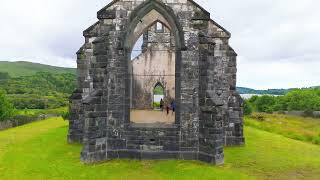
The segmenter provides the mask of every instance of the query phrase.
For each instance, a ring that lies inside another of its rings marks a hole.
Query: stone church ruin
[[[215,164],[223,164],[224,160],[223,146],[244,145],[242,111],[242,101],[236,90],[236,59],[237,55],[229,45],[230,33],[211,19],[207,11],[191,0],[114,0],[96,14],[99,21],[84,31],[85,43],[77,53],[78,81],[78,88],[70,98],[70,113],[68,142],[72,143],[76,142],[83,143],[81,158],[82,162],[91,163],[118,158],[133,159],[171,159],[198,160]],[[159,99],[163,100],[163,106],[171,110],[168,115],[164,109],[159,109]],[[135,56],[135,45],[140,42],[141,52]]]

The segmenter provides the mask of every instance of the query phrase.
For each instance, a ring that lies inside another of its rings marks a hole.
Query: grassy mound
[[[314,144],[320,144],[320,118],[309,118],[296,116],[292,116],[276,114],[254,113],[254,114],[245,118],[245,125],[270,132],[282,135],[289,138],[302,141],[310,142]]]
[[[320,179],[320,146],[293,140],[274,134],[248,127],[245,128],[246,133],[247,143],[245,147],[231,148],[226,148],[225,154],[226,160],[226,165],[218,167],[194,161],[147,161],[119,160],[109,161],[105,163],[93,165],[85,165],[79,161],[79,154],[81,150],[81,145],[70,145],[66,143],[67,123],[60,118],[52,118],[47,120],[0,132],[0,179],[131,179],[150,179],[154,180],[159,179],[208,179],[212,180],[217,179],[221,180],[226,179],[230,180],[235,179],[239,180],[244,179]]]

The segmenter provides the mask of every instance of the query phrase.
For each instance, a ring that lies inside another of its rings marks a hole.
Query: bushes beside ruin
[[[8,99],[5,93],[5,92],[0,90],[0,122],[3,121],[4,121],[12,117],[14,113],[14,109],[15,110],[12,104]]]
[[[252,114],[250,112],[250,110],[248,114],[248,109],[252,109],[255,112],[260,112],[271,113],[275,112],[294,111],[303,111],[305,116],[312,116],[314,111],[320,111],[320,89],[298,89],[290,91],[286,95],[282,96],[274,96],[268,95],[258,96],[254,96],[247,100],[246,101],[244,111],[246,115]]]

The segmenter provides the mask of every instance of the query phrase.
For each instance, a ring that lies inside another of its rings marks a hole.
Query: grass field
[[[60,118],[52,118],[47,120],[33,123],[20,127],[0,132],[0,179],[107,179],[128,180],[143,179],[149,180],[166,179],[195,179],[226,180],[257,179],[301,179],[316,180],[320,179],[320,146],[290,139],[283,136],[271,133],[250,127],[245,127],[246,141],[245,147],[226,148],[225,153],[225,165],[217,167],[210,165],[194,161],[145,161],[123,160],[116,160],[94,165],[84,165],[79,160],[79,154],[81,150],[81,145],[70,145],[66,143],[67,123]]]
[[[282,135],[286,137],[298,140],[309,142],[320,145],[320,118],[309,118],[296,116],[292,116],[276,114],[254,113],[254,114],[245,118],[245,125],[263,130],[274,133]]]

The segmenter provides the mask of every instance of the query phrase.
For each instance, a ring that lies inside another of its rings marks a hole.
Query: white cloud
[[[195,0],[210,12],[213,19],[231,32],[232,36],[230,43],[239,55],[238,66],[238,85],[256,88],[278,88],[301,87],[319,85],[320,70],[318,70],[320,57],[319,45],[320,39],[320,12],[316,8],[320,6],[320,1],[314,0],[245,0],[241,1],[237,0],[222,1],[218,0]],[[97,0],[93,1],[83,0],[30,0],[26,1],[14,0],[2,0],[0,8],[0,15],[1,29],[0,60],[26,60],[48,64],[62,66],[75,67],[75,53],[84,41],[81,32],[96,21],[96,12],[111,1],[109,0]]]
[[[101,9],[104,5],[102,2],[95,2],[72,0],[64,1],[66,0],[30,0],[26,1],[12,0],[5,0],[1,2],[0,11],[0,21],[2,25],[1,28],[0,39],[3,41],[0,45],[1,51],[0,60],[6,60],[15,61],[28,60],[34,62],[39,62],[52,65],[72,67],[76,67],[76,52],[84,42],[82,35],[82,31],[88,27],[96,21],[96,12]]]
[[[278,61],[250,61],[240,56],[238,59],[238,65],[239,71],[243,71],[238,73],[238,85],[242,87],[244,83],[246,87],[256,88],[258,89],[279,88],[307,87],[320,84],[320,72],[317,67],[320,67],[320,61],[312,61],[307,57],[303,57],[295,59],[282,59]],[[309,62],[306,63],[306,61],[300,59],[307,59]]]

